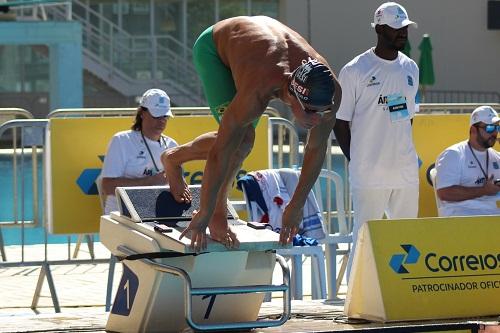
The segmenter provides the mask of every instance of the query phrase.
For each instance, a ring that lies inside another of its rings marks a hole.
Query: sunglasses
[[[304,112],[309,113],[316,113],[322,116],[331,110],[331,105],[329,106],[325,109],[321,111],[319,111],[312,109],[306,108],[299,97],[295,88],[295,86],[293,90],[296,98]]]
[[[486,132],[486,133],[490,134],[496,131],[496,132],[500,132],[500,125],[489,124],[489,125],[482,126],[476,125],[476,127],[484,129]]]
[[[167,116],[163,116],[155,117],[151,115],[152,118],[156,120],[161,120],[166,119],[169,117]]]

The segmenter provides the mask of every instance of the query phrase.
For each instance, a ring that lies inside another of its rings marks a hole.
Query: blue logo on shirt
[[[495,169],[499,169],[499,165],[498,162],[493,162],[493,168]]]
[[[408,84],[409,86],[413,86],[413,81],[412,77],[408,75],[407,78]]]
[[[476,185],[480,185],[485,183],[486,182],[486,178],[484,177],[480,177],[482,178],[477,178],[477,180],[475,182]]]
[[[380,83],[375,76],[372,76],[368,83],[367,87],[378,85],[380,85]]]

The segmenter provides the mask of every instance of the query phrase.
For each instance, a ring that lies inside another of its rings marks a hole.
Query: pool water
[[[31,155],[25,155],[23,160],[19,156],[17,160],[16,174],[14,174],[13,161],[12,155],[0,154],[0,224],[4,245],[18,245],[22,243],[22,228],[20,225],[14,226],[9,224],[16,220],[16,214],[19,221],[25,220],[24,229],[24,244],[43,244],[45,237],[45,230],[41,225],[43,218],[44,211],[43,204],[43,189],[42,168],[41,153],[37,157],[38,166],[37,164],[38,205],[39,209],[38,214],[39,225],[35,225],[32,221],[34,216],[33,207],[33,178],[32,159]],[[68,241],[68,236],[52,235],[47,235],[48,243],[64,243]],[[14,181],[14,175],[17,175],[17,209],[14,209],[15,198]],[[72,236],[72,241],[76,240],[76,236]],[[24,195],[24,206],[22,199]]]

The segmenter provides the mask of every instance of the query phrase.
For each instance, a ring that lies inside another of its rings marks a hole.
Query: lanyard
[[[146,140],[141,130],[141,135],[144,143],[150,156],[150,157],[157,172],[157,173],[160,172],[160,171],[156,164],[155,160],[149,147]],[[163,136],[162,135],[160,140],[162,139],[164,140]],[[161,140],[160,142],[160,147],[161,145]]]
[[[488,181],[488,176],[489,158],[488,149],[486,149],[486,172],[483,168],[477,157],[472,148],[469,142],[467,142],[467,143],[472,154],[474,158],[478,164],[482,172],[485,177],[485,180]]]

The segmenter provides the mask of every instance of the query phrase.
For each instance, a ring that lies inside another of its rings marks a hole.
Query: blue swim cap
[[[301,66],[300,66],[293,72],[291,81],[288,88],[290,93],[300,99],[304,103],[316,106],[322,106],[331,105],[335,91],[332,73],[328,67],[317,60],[309,58],[307,62],[304,59]]]

